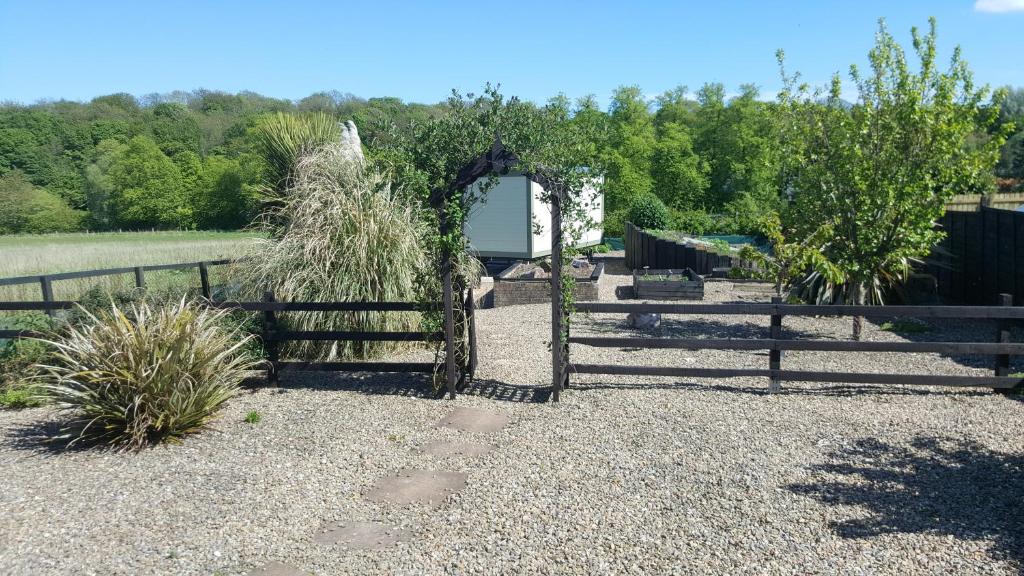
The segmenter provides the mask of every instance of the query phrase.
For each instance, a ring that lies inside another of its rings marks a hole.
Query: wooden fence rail
[[[145,288],[145,272],[156,271],[197,269],[199,273],[200,287],[203,297],[209,300],[212,296],[209,278],[209,267],[230,264],[237,261],[230,259],[204,261],[170,264],[163,264],[113,268],[13,277],[0,279],[0,287],[39,283],[42,302],[54,302],[53,282],[75,279],[111,276],[116,275],[133,274],[136,288]],[[46,312],[51,315],[56,308],[47,308]]]
[[[1024,354],[1024,343],[1010,343],[1009,322],[1024,318],[1024,308],[1012,307],[1012,296],[1005,294],[999,298],[999,306],[827,306],[783,304],[777,296],[770,304],[689,304],[580,302],[575,305],[576,312],[593,313],[650,313],[692,315],[770,315],[770,338],[760,339],[603,337],[599,336],[568,336],[568,344],[598,347],[667,349],[769,350],[768,369],[708,368],[693,368],[665,366],[604,365],[568,362],[568,350],[563,354],[567,373],[715,378],[738,377],[765,377],[769,379],[769,390],[777,390],[782,381],[798,381],[986,387],[1002,390],[1020,388],[1024,383],[1024,378],[1009,376],[1009,357]],[[995,342],[882,342],[815,340],[791,340],[782,338],[782,321],[785,316],[848,316],[987,319],[998,321]],[[993,376],[960,376],[783,370],[781,353],[785,350],[835,352],[875,352],[977,354],[993,356]]]
[[[262,326],[259,336],[263,343],[267,357],[267,377],[269,382],[277,384],[279,373],[283,371],[392,372],[433,374],[435,366],[429,362],[405,362],[339,361],[323,362],[301,361],[281,361],[280,356],[280,343],[291,341],[350,341],[437,342],[446,340],[446,331],[425,332],[417,331],[298,331],[283,329],[278,314],[305,311],[362,311],[393,312],[397,311],[422,312],[443,310],[443,302],[281,302],[276,300],[272,292],[266,292],[263,301],[255,302],[227,301],[206,303],[209,307],[226,310],[262,313]],[[470,288],[467,295],[467,319],[469,323],[469,359],[465,366],[459,368],[462,373],[460,382],[473,379],[477,361],[475,315],[473,295]],[[77,302],[51,300],[38,302],[0,302],[0,311],[43,311],[50,312],[75,308]],[[38,332],[27,330],[0,330],[0,338],[6,339],[44,336]],[[456,384],[455,379],[448,379],[448,392],[454,397]],[[454,345],[446,341],[446,356],[454,354]]]

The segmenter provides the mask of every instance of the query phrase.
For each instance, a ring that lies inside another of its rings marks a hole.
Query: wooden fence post
[[[49,276],[43,276],[39,277],[42,299],[45,302],[53,302],[54,300],[52,285],[52,281]],[[53,317],[55,316],[55,309],[49,308],[45,311],[48,316]]]
[[[143,267],[139,266],[134,268],[135,287],[140,290],[145,289],[145,280],[144,271]]]
[[[781,370],[781,351],[773,341],[773,345],[769,352],[769,368],[772,372],[769,384],[769,392],[776,392],[781,390],[781,381],[777,375],[777,371]],[[770,338],[774,341],[781,339],[782,333],[781,329],[782,323],[782,316],[778,310],[778,305],[783,302],[782,298],[774,295],[771,300],[773,306],[773,311],[770,321]]]
[[[468,327],[469,349],[469,379],[472,383],[475,377],[475,371],[478,363],[477,342],[475,315],[475,298],[472,285],[469,285],[467,291],[466,307]]]
[[[564,379],[563,365],[564,361],[563,354],[563,337],[564,333],[562,324],[564,319],[561,286],[562,260],[562,242],[563,244],[561,205],[561,187],[556,185],[552,191],[551,212],[551,228],[552,240],[551,263],[551,301],[552,339],[551,343],[552,357],[552,402],[558,402]]]
[[[1008,354],[999,354],[995,356],[994,369],[994,375],[998,377],[1004,377],[1009,375],[1010,357]],[[997,339],[997,343],[1010,343],[1010,320],[1001,317],[998,322]],[[1013,306],[1013,295],[1003,293],[999,295],[998,302],[998,306]]]
[[[278,381],[279,342],[275,339],[278,328],[276,314],[273,310],[264,310],[263,331],[263,341],[268,357],[268,382],[276,386]],[[265,291],[264,298],[264,302],[275,302],[274,291]]]
[[[441,268],[442,266],[442,277],[444,333],[445,343],[446,385],[450,399],[455,399],[456,393],[455,341],[454,322],[454,305],[452,271],[452,254],[446,245],[443,249]],[[442,203],[439,214],[442,237],[446,237],[450,229],[445,207]]]
[[[202,294],[204,299],[208,300],[212,300],[209,278],[209,273],[207,265],[205,262],[199,262],[199,270]]]

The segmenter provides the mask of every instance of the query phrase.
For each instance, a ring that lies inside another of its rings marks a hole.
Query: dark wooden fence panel
[[[991,305],[996,303],[999,293],[1015,294],[1015,305],[1024,305],[1024,213],[1013,211],[983,207],[977,212],[947,212],[938,222],[947,237],[937,245],[931,256],[928,271],[936,277],[940,296],[951,302],[979,305]]]
[[[630,270],[637,270],[646,267],[654,269],[666,269],[689,268],[702,275],[711,274],[714,267],[740,266],[740,261],[738,257],[717,254],[702,247],[695,247],[671,240],[659,238],[627,222],[625,226],[625,263]]]

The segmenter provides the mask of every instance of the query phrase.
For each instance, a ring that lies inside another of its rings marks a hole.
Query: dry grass
[[[254,241],[255,234],[247,232],[126,232],[122,233],[94,233],[0,236],[0,278],[140,265],[188,262],[235,257]],[[98,284],[109,288],[129,288],[135,284],[131,274],[113,277],[67,280],[54,283],[55,297],[59,299],[76,299],[90,288]],[[173,271],[146,273],[147,283],[154,288],[199,286],[198,273],[194,271]],[[0,300],[37,300],[41,298],[39,284],[0,287]],[[212,282],[222,283],[224,271],[214,268]]]

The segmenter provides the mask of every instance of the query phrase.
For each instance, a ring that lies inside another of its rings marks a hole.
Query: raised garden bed
[[[633,278],[633,287],[636,298],[650,300],[671,300],[686,299],[701,300],[704,296],[704,280],[690,268],[683,269],[647,269],[634,271]]]
[[[494,277],[493,302],[495,307],[512,305],[550,302],[550,272],[536,262],[519,262],[512,265]],[[604,264],[600,262],[596,264],[588,262],[578,267],[567,267],[565,272],[573,274],[576,280],[574,295],[575,301],[598,301],[598,282],[604,270]]]

